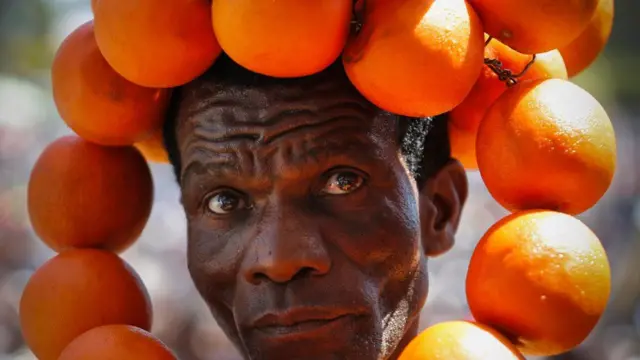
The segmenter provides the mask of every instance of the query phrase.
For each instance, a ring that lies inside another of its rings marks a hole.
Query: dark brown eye
[[[221,191],[214,194],[207,199],[207,209],[212,213],[218,215],[223,215],[228,214],[234,211],[246,208],[246,204],[243,198],[238,194],[232,191]]]
[[[356,172],[348,171],[340,171],[342,172],[337,172],[331,175],[322,190],[323,193],[334,195],[342,195],[350,193],[356,190],[361,187],[364,182],[364,178]]]

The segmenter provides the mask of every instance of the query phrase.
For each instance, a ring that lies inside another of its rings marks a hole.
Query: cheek
[[[342,251],[364,271],[384,282],[392,279],[401,280],[413,276],[412,274],[418,267],[421,259],[420,230],[419,216],[415,193],[410,184],[395,184],[388,188],[375,190],[367,208],[357,212],[342,215],[338,221],[334,219],[327,223],[327,231],[332,231]],[[337,229],[340,233],[335,235]]]
[[[428,288],[428,279],[426,265],[426,259],[423,255],[420,243],[421,236],[418,210],[415,193],[408,187],[397,186],[394,191],[383,192],[386,196],[375,199],[366,211],[362,211],[356,214],[346,214],[339,223],[339,227],[334,226],[332,230],[343,253],[355,264],[366,279],[367,286],[376,296],[373,307],[375,311],[375,327],[378,333],[375,338],[382,346],[381,351],[386,354],[393,350],[418,318],[427,298]],[[337,227],[341,233],[336,234]]]
[[[221,236],[218,232],[213,231],[199,220],[189,220],[188,242],[187,255],[189,271],[196,287],[208,303],[214,301],[229,304],[233,296],[233,291],[241,252],[236,242],[227,241],[228,236]]]

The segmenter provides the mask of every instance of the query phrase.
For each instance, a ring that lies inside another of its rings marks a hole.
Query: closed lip
[[[288,327],[294,327],[306,323],[324,323],[336,320],[348,316],[357,315],[358,311],[352,311],[345,309],[311,307],[313,308],[295,308],[280,312],[269,312],[257,318],[253,324],[253,328]]]

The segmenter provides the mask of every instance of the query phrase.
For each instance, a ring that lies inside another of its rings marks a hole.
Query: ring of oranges
[[[590,94],[568,80],[591,65],[607,43],[613,23],[613,0],[554,1],[512,0],[334,0],[316,2],[256,0],[91,0],[94,19],[80,26],[62,42],[52,66],[53,95],[59,114],[76,135],[59,138],[47,146],[33,168],[28,187],[28,209],[33,228],[42,241],[59,253],[33,273],[20,300],[20,320],[27,344],[39,359],[176,359],[172,352],[151,334],[152,310],[148,292],[137,274],[119,255],[138,238],[148,219],[153,201],[152,180],[147,161],[169,162],[162,141],[162,123],[172,89],[193,80],[211,66],[222,50],[244,68],[273,77],[299,77],[318,73],[341,56],[348,78],[363,96],[384,110],[407,116],[422,117],[447,114],[452,153],[469,170],[478,170],[492,197],[512,213],[494,224],[478,243],[471,258],[466,283],[467,299],[474,321],[443,322],[426,329],[406,347],[400,359],[524,359],[523,354],[552,355],[572,350],[587,337],[603,314],[610,292],[610,268],[604,248],[591,230],[574,216],[594,206],[609,188],[616,165],[616,136],[606,111]]]

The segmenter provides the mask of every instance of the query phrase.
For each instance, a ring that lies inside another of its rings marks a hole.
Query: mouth
[[[277,338],[281,340],[310,336],[317,336],[319,332],[325,332],[330,335],[332,331],[350,324],[358,313],[340,310],[316,308],[301,308],[299,309],[292,309],[284,312],[268,313],[257,319],[253,326],[257,330],[269,338]]]

